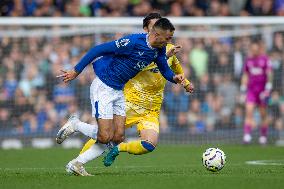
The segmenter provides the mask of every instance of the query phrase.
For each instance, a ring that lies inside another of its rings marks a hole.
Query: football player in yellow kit
[[[159,134],[159,115],[163,99],[163,94],[166,82],[154,62],[147,67],[127,83],[124,88],[124,93],[126,100],[126,123],[125,125],[126,129],[135,125],[137,126],[137,131],[141,139],[128,142],[123,142],[112,148],[104,158],[104,166],[110,166],[114,161],[116,156],[121,152],[128,152],[129,154],[142,155],[153,151],[157,145]],[[96,148],[96,140],[90,139],[84,146],[79,155],[74,161],[81,161],[83,164],[99,156],[103,153],[103,149]],[[168,44],[166,48],[169,66],[173,70],[175,74],[183,74],[183,70],[175,54],[179,51],[181,47]],[[143,19],[143,29],[148,33],[154,24],[162,16],[158,13],[150,13]],[[194,89],[193,84],[186,79],[183,85],[186,91],[192,93]],[[66,172],[72,172],[68,165],[73,166],[69,163],[66,167]],[[91,152],[90,148],[95,148],[98,153]],[[79,173],[79,175],[85,175]],[[87,157],[92,155],[92,157]]]

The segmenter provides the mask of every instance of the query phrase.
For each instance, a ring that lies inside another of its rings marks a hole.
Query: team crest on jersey
[[[120,41],[116,40],[115,43],[118,49],[119,48],[125,46],[127,46],[130,42],[130,40],[128,39],[123,39],[119,40]]]

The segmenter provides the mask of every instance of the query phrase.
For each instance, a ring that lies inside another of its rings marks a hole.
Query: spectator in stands
[[[70,101],[77,103],[86,122],[90,118],[89,111],[85,104],[88,100],[86,84],[91,81],[88,74],[84,77],[80,77],[77,83],[71,88],[67,89],[60,85],[55,77],[56,70],[63,65],[66,69],[75,63],[94,41],[93,35],[81,35],[83,36],[57,37],[45,37],[21,38],[5,37],[0,39],[0,104],[5,103],[0,109],[0,123],[4,123],[8,116],[12,128],[17,127],[19,132],[28,134],[38,132],[43,133],[52,132],[54,128],[59,126],[58,120],[72,109],[77,109],[72,106],[67,107],[66,103]],[[243,64],[243,59],[252,40],[250,36],[223,38],[213,39],[209,37],[196,39],[177,38],[176,43],[183,46],[183,51],[178,55],[183,65],[186,74],[190,73],[197,88],[195,107],[197,112],[201,112],[199,119],[201,124],[195,126],[194,132],[213,130],[226,127],[226,124],[235,125],[238,129],[244,116],[242,109],[233,101],[229,101],[227,92],[235,91],[234,87],[238,82]],[[101,0],[97,1],[84,1],[72,0],[68,1],[52,0],[45,1],[29,0],[0,0],[0,16],[59,16],[63,17],[82,16],[144,16],[145,12],[160,9],[162,14],[166,16],[193,16],[262,15],[284,15],[284,5],[283,0],[268,1],[254,0],[218,0],[208,1],[186,0],[174,1],[170,0],[156,1]],[[189,97],[172,88],[165,92],[164,109],[163,111],[169,121],[163,125],[169,126],[171,130],[188,128],[187,112],[189,111]],[[274,71],[274,80],[275,94],[279,100],[284,94],[284,77],[283,70],[284,50],[283,32],[276,32],[268,48]],[[272,115],[277,118],[276,128],[281,126],[283,103],[276,99],[271,106]],[[226,90],[226,79],[222,75],[227,72],[235,76],[233,81],[232,78]],[[95,36],[96,43],[109,39],[109,34],[102,37]],[[197,30],[207,31],[205,26]],[[195,26],[189,29],[195,32]],[[231,119],[234,123],[225,122]],[[230,107],[230,112],[225,111]],[[41,98],[46,95],[46,99]],[[200,108],[196,108],[198,103]]]
[[[55,108],[60,117],[64,117],[67,115],[67,111],[68,107],[75,99],[75,94],[72,85],[66,85],[65,83],[61,82],[56,85],[55,86],[53,92],[53,100],[55,103]]]
[[[199,100],[197,99],[192,99],[192,101],[190,105],[190,108],[187,114],[187,120],[189,125],[190,131],[193,134],[204,133],[206,130],[206,123],[204,118],[204,114],[202,114],[201,109],[201,105]]]
[[[146,1],[138,0],[134,1],[122,0],[110,0],[88,1],[70,0],[68,1],[52,0],[39,1],[35,0],[1,0],[0,5],[0,16],[66,16],[70,17],[87,16],[143,16],[149,12],[156,10],[160,10],[163,15],[182,16],[226,16],[235,15],[233,16],[246,15],[258,16],[263,15],[281,15],[284,11],[284,4],[282,0],[237,0],[239,1],[231,0],[206,0],[202,1],[194,0],[182,0],[178,1],[168,0],[159,1],[155,0]]]
[[[195,72],[198,79],[202,78],[207,72],[208,70],[208,53],[205,51],[204,46],[201,40],[197,40],[193,49],[190,51],[189,56],[190,63]]]
[[[168,124],[174,132],[176,128],[177,129],[175,126],[178,126],[178,117],[181,112],[187,112],[189,109],[189,96],[186,94],[184,92],[182,88],[178,86],[172,84],[171,89],[168,93],[165,94],[164,103],[164,109],[168,120]]]

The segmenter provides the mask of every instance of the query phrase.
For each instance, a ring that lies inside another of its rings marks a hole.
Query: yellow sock
[[[88,142],[87,140],[87,144],[86,142],[85,144],[80,152],[80,154],[81,154],[88,150],[91,146],[95,144],[96,140],[92,139],[91,138]]]
[[[138,155],[145,154],[154,150],[155,148],[155,146],[150,143],[151,142],[140,140],[136,140],[138,141],[133,141],[125,143],[120,143],[118,147],[120,152],[128,152],[129,154],[133,154]]]

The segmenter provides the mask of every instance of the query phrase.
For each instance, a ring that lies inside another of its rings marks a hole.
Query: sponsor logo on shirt
[[[115,43],[118,49],[119,48],[125,46],[127,46],[130,42],[130,40],[128,39],[123,39],[119,40],[116,40]]]
[[[141,70],[148,66],[148,63],[143,61],[139,61],[134,68],[137,69]]]
[[[251,67],[250,69],[250,73],[253,75],[259,75],[263,74],[263,70],[261,68],[255,67]]]

